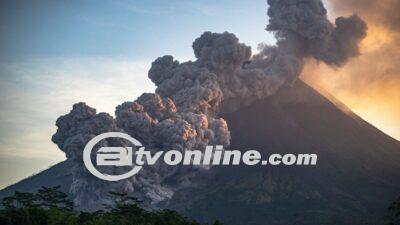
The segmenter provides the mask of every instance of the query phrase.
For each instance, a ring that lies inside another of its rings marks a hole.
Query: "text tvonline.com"
[[[206,146],[204,151],[198,150],[187,150],[183,151],[175,150],[153,152],[145,149],[141,143],[137,140],[125,133],[117,132],[107,132],[99,135],[90,140],[85,147],[83,154],[83,160],[86,167],[93,175],[101,179],[111,181],[116,181],[128,178],[138,173],[144,165],[155,165],[161,159],[165,164],[172,165],[188,165],[204,167],[205,168],[218,165],[239,165],[241,164],[250,166],[257,165],[270,165],[274,166],[281,165],[316,165],[317,161],[317,154],[272,154],[265,158],[262,158],[262,154],[256,150],[249,150],[242,152],[238,150],[224,150],[222,145],[210,146]],[[101,147],[95,152],[96,156],[96,165],[93,164],[91,155],[96,144],[107,138],[121,138],[130,142],[138,149],[134,152],[132,147],[119,146],[115,147]],[[101,172],[95,167],[97,166],[131,166],[132,170],[123,174],[106,174]]]
[[[238,165],[242,164],[247,165],[302,165],[316,165],[317,161],[317,154],[271,154],[265,159],[262,158],[262,154],[256,150],[248,150],[244,152],[237,150],[224,150],[222,145],[214,146],[206,146],[205,151],[195,150],[187,150],[182,152],[177,150],[159,151],[154,154],[142,147],[135,152],[136,157],[136,165],[154,165],[161,157],[165,163],[169,165],[176,165],[180,164],[185,165],[201,165],[205,166],[214,165]]]

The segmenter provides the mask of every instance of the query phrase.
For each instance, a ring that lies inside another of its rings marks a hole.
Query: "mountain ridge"
[[[178,190],[170,201],[168,206],[185,214],[189,217],[204,221],[211,221],[222,218],[227,224],[246,224],[250,225],[279,224],[375,224],[382,221],[387,206],[400,192],[400,142],[387,135],[352,112],[347,112],[303,82],[298,80],[293,86],[281,88],[275,95],[258,101],[243,109],[222,115],[227,121],[232,135],[232,140],[229,149],[247,150],[256,149],[264,154],[275,153],[318,153],[318,166],[304,167],[287,167],[283,166],[273,167],[256,166],[252,167],[216,167],[193,178],[193,185]],[[12,194],[14,190],[25,191],[33,191],[43,185],[48,186],[61,184],[64,191],[68,191],[72,179],[70,171],[71,166],[69,161],[64,161],[40,173],[8,187],[0,191],[0,198]]]
[[[354,224],[378,224],[382,222],[386,208],[400,193],[400,143],[358,117],[350,116],[306,84],[299,81],[291,87],[285,87],[269,98],[260,100],[248,107],[222,116],[228,121],[232,137],[230,149],[237,149],[241,150],[256,149],[264,154],[279,153],[318,153],[318,164],[314,167],[295,166],[261,167],[220,167],[213,169],[214,179],[205,180],[200,188],[193,187],[176,193],[171,201],[171,206],[191,217],[208,221],[219,216],[228,224]]]

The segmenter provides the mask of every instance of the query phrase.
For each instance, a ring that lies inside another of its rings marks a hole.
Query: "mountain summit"
[[[248,107],[222,116],[228,122],[232,137],[230,149],[246,150],[253,149],[259,150],[266,155],[274,153],[318,153],[318,162],[316,166],[288,166],[274,167],[270,166],[240,167],[215,167],[208,175],[199,178],[198,187],[183,189],[174,195],[171,205],[193,218],[211,220],[215,218],[223,219],[228,224],[245,224],[249,225],[284,224],[380,224],[388,205],[400,194],[400,143],[377,129],[341,105],[335,104],[301,81],[297,81],[294,86],[281,88],[275,95],[257,102]]]
[[[400,143],[382,132],[334,101],[329,100],[301,81],[297,81],[293,86],[281,88],[278,92],[271,96],[253,103],[249,106],[222,116],[228,123],[232,135],[230,149],[246,150],[255,149],[266,155],[274,153],[318,153],[318,162],[316,166],[217,166],[209,171],[197,174],[192,180],[192,184],[177,191],[166,206],[178,210],[191,218],[206,221],[221,219],[227,224],[263,225],[268,224],[381,224],[387,207],[400,193]],[[64,191],[68,191],[72,181],[71,174],[71,162],[65,161],[29,178],[23,180],[0,191],[0,197],[8,196],[16,190],[33,192],[41,186],[49,186],[61,184]]]

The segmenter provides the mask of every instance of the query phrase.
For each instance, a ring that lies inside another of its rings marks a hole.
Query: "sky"
[[[147,77],[147,72],[153,60],[164,55],[172,55],[180,61],[195,59],[191,47],[193,41],[205,31],[221,32],[228,31],[234,33],[240,41],[251,46],[254,53],[259,43],[275,44],[275,38],[264,30],[268,20],[266,13],[267,5],[265,0],[241,1],[229,0],[145,1],[136,0],[96,1],[85,0],[79,1],[42,1],[0,1],[0,188],[7,186],[65,159],[64,153],[51,142],[51,137],[56,131],[55,121],[61,115],[68,113],[74,103],[83,101],[100,112],[104,111],[114,115],[115,106],[125,101],[132,101],[144,92],[154,92],[155,87]],[[380,93],[378,83],[373,92],[367,90],[365,84],[356,94],[351,90],[358,88],[343,81],[348,80],[351,73],[359,74],[354,68],[358,68],[360,63],[370,64],[371,50],[370,46],[381,39],[370,38],[363,49],[367,57],[362,56],[339,71],[310,62],[303,77],[310,84],[327,90],[368,121],[395,138],[400,139],[400,120],[396,100],[382,101],[393,95],[399,96],[397,75],[388,78],[395,90],[387,89],[388,93]],[[334,2],[327,2],[330,15],[334,16],[334,12],[348,12],[337,8]],[[371,23],[380,24],[376,18],[371,18]],[[369,11],[365,10],[365,16],[371,15]]]

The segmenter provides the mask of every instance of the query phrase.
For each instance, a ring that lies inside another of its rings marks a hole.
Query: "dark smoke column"
[[[273,94],[284,85],[289,85],[297,79],[301,73],[306,58],[313,58],[333,66],[341,66],[350,58],[359,55],[358,43],[366,36],[367,25],[356,15],[337,18],[334,25],[327,18],[327,12],[320,0],[269,0],[269,23],[266,30],[274,32],[277,39],[277,46],[264,46],[260,53],[252,56],[250,47],[238,41],[235,35],[227,32],[221,33],[205,32],[193,42],[193,49],[197,60],[180,63],[171,56],[164,56],[153,61],[148,77],[157,85],[156,93],[145,93],[135,101],[123,103],[116,108],[116,119],[104,113],[96,114],[95,110],[82,103],[76,104],[71,112],[57,120],[57,132],[52,139],[74,164],[73,171],[73,183],[70,191],[74,194],[76,204],[90,210],[90,204],[103,201],[98,197],[109,191],[118,191],[133,192],[147,199],[153,206],[169,200],[175,191],[184,185],[190,185],[189,175],[208,168],[171,167],[161,164],[151,168],[146,168],[135,177],[110,185],[105,184],[87,172],[82,163],[82,152],[85,145],[91,138],[103,132],[114,131],[125,132],[142,142],[150,150],[167,150],[174,149],[182,151],[189,149],[204,150],[206,145],[229,145],[230,135],[226,121],[218,116],[223,111],[232,111],[248,105],[257,100]],[[168,184],[166,180],[175,180],[174,184]]]
[[[268,0],[269,7],[268,14],[270,18],[267,30],[275,32],[278,43],[278,48],[285,52],[294,54],[298,57],[302,58],[307,57],[313,57],[316,59],[332,65],[341,65],[347,62],[350,57],[354,57],[360,55],[358,44],[366,35],[367,26],[364,21],[355,14],[347,18],[343,17],[338,17],[333,25],[327,18],[327,12],[320,0]]]

